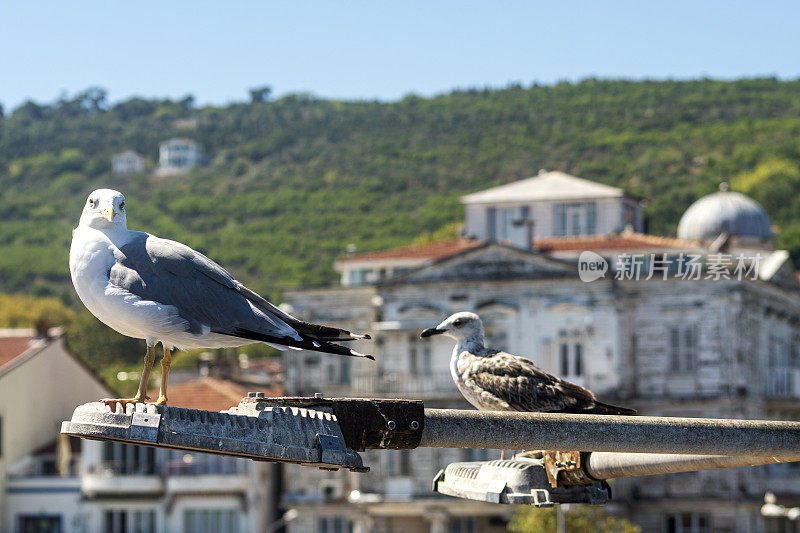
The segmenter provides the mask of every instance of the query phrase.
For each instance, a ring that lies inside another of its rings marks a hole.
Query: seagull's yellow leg
[[[144,360],[144,364],[139,386],[135,397],[128,398],[102,399],[103,403],[113,408],[116,403],[129,404],[133,404],[138,403],[147,399],[146,393],[147,381],[148,381],[150,372],[155,360],[155,350],[154,346],[148,346]]]
[[[153,404],[158,405],[165,405],[167,402],[167,389],[169,373],[171,361],[171,352],[167,347],[162,344],[163,348],[163,357],[161,362],[162,370],[162,378],[160,391],[158,400]]]

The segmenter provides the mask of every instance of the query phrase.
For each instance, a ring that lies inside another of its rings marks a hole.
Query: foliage
[[[103,324],[88,311],[84,309],[77,316],[71,324],[66,328],[66,343],[69,350],[93,368],[110,367],[117,368],[123,363],[141,368],[146,348],[145,341],[124,336],[120,334]]]
[[[565,528],[566,533],[583,533],[587,532],[602,533],[641,533],[641,528],[628,520],[608,513],[604,508],[586,505],[565,505],[564,516],[566,521]],[[509,531],[516,533],[557,533],[558,510],[556,507],[547,508],[525,507],[520,507],[508,526]]]
[[[39,298],[27,295],[0,295],[0,327],[7,328],[33,328],[39,326],[53,327],[58,326],[68,326],[75,320],[75,312],[60,301],[54,298]]]
[[[0,292],[22,292],[51,299],[31,300],[18,296],[0,298],[0,324],[29,327],[39,321],[66,325],[69,348],[96,367],[108,368],[109,383],[115,379],[112,369],[140,367],[145,343],[118,335],[81,308],[69,283],[68,252],[71,235],[88,192],[97,187],[113,187],[127,193],[129,226],[185,242],[225,265],[241,281],[275,300],[283,288],[327,284],[337,280],[331,264],[351,242],[362,252],[454,237],[463,216],[459,195],[533,175],[540,168],[557,169],[622,188],[646,200],[649,232],[671,235],[687,205],[725,181],[762,203],[779,228],[778,241],[800,265],[800,82],[767,78],[724,82],[715,80],[644,82],[587,79],[577,84],[461,90],[427,99],[412,95],[393,103],[331,101],[297,93],[273,101],[268,85],[251,90],[250,102],[198,109],[191,94],[176,101],[134,98],[111,105],[103,88],[91,88],[48,105],[30,101],[0,115]],[[197,139],[210,161],[180,177],[112,176],[110,163],[113,153],[131,149],[157,161],[158,143],[175,135]],[[247,347],[249,356],[272,356],[268,348]],[[187,354],[184,364],[191,364],[196,354]]]
[[[558,169],[623,188],[646,199],[650,232],[673,235],[679,216],[696,197],[716,190],[720,181],[728,180],[766,205],[774,223],[787,228],[799,224],[797,162],[800,158],[800,82],[770,79],[639,82],[588,79],[576,84],[461,90],[427,99],[412,95],[394,103],[330,101],[299,94],[270,101],[267,87],[257,88],[251,102],[199,109],[190,95],[176,101],[135,98],[111,105],[102,89],[92,88],[49,105],[29,101],[0,118],[0,291],[49,291],[53,296],[73,298],[68,282],[67,259],[70,234],[89,190],[105,185],[122,190],[128,196],[129,226],[187,242],[217,260],[253,288],[274,297],[284,288],[332,283],[336,278],[331,262],[352,242],[363,252],[409,244],[420,234],[431,234],[462,219],[459,195],[535,174],[539,168]],[[158,142],[174,136],[188,136],[200,142],[211,161],[181,177],[112,176],[111,155],[129,148],[157,160]]]

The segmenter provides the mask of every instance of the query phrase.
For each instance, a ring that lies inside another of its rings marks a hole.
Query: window
[[[584,203],[558,203],[553,205],[553,229],[552,234],[555,236],[567,236],[588,235],[597,234],[597,207],[596,202],[586,202]]]
[[[426,343],[422,348],[422,370],[427,373],[432,372],[432,361],[430,343]]]
[[[20,533],[60,533],[62,530],[62,517],[58,515],[39,515],[37,516],[19,516],[17,520],[17,530]]]
[[[697,336],[695,326],[674,326],[669,329],[669,341],[670,365],[671,371],[684,373],[694,371],[696,364],[696,354]]]
[[[708,514],[696,513],[681,513],[665,515],[665,527],[666,533],[711,533],[710,520]]]
[[[514,220],[515,216],[515,208],[505,208],[501,210],[500,231],[500,235],[501,239],[506,240],[510,239],[511,235],[511,226]]]
[[[491,207],[486,209],[487,240],[492,241],[497,240],[496,214],[496,208]]]
[[[114,474],[127,475],[154,475],[156,472],[156,450],[150,447],[111,442],[103,442],[103,466],[105,470]]]
[[[340,357],[340,383],[344,385],[349,385],[351,381],[351,359],[348,357]]]
[[[581,234],[581,218],[579,212],[573,211],[571,214],[570,235],[577,236]]]
[[[110,510],[105,512],[104,517],[104,533],[156,533],[156,522],[155,511],[149,510]]]
[[[566,235],[566,204],[562,203],[553,205],[553,236],[562,236]]]
[[[384,455],[385,459],[386,473],[391,476],[406,476],[411,474],[411,457],[410,450],[387,450]]]
[[[560,366],[560,377],[571,376],[575,377],[583,375],[584,366],[583,357],[583,348],[580,342],[571,343],[563,339],[559,344]]]
[[[351,520],[340,516],[328,516],[324,517],[320,517],[318,523],[318,529],[319,533],[352,533],[353,529],[353,524]]]
[[[348,276],[348,281],[349,285],[361,285],[366,284],[367,280],[367,269],[355,269],[349,271]]]
[[[449,529],[450,533],[474,533],[479,530],[477,530],[475,518],[471,517],[455,517],[450,520],[450,524]]]
[[[183,529],[184,533],[211,533],[226,532],[235,533],[240,531],[240,519],[239,512],[235,509],[188,509],[184,511],[184,520]]]
[[[597,206],[595,202],[590,202],[586,204],[586,228],[585,233],[589,235],[593,235],[597,233]]]
[[[409,337],[409,370],[410,374],[415,375],[422,373],[429,373],[432,369],[431,349],[428,342],[421,345],[416,337]]]

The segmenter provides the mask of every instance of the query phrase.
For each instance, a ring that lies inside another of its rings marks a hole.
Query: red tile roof
[[[216,411],[225,410],[237,405],[241,399],[250,390],[232,381],[211,377],[202,377],[168,387],[168,405],[178,407]],[[270,390],[257,389],[263,391],[268,396],[282,396],[282,388],[274,387]],[[158,398],[158,389],[147,393],[153,401]]]
[[[537,250],[545,253],[553,251],[616,250],[650,249],[657,248],[692,248],[697,247],[698,243],[671,238],[638,233],[625,232],[620,234],[568,237],[559,237],[540,239],[535,240],[534,245]]]
[[[482,241],[466,239],[458,239],[460,240],[443,241],[427,244],[393,249],[383,251],[360,254],[337,260],[340,263],[397,259],[427,259],[434,260],[449,256],[481,245]]]
[[[698,243],[671,238],[632,232],[625,232],[618,234],[569,237],[557,237],[538,239],[534,242],[536,250],[544,253],[562,251],[604,250],[626,250],[668,248],[691,248],[698,247]],[[356,255],[338,260],[339,263],[387,260],[396,259],[423,259],[438,260],[484,244],[484,241],[464,239],[449,241],[444,241],[422,245]]]
[[[30,348],[33,337],[29,335],[24,336],[16,336],[0,337],[0,367],[2,367],[15,359]]]

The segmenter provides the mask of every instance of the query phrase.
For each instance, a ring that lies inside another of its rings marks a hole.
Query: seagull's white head
[[[484,336],[484,330],[481,320],[477,314],[469,312],[460,312],[452,315],[435,327],[424,330],[420,335],[421,338],[429,337],[435,335],[443,334],[452,338],[458,341],[471,340],[480,340],[482,343]]]
[[[79,225],[91,227],[103,231],[127,228],[125,199],[121,192],[110,189],[97,189],[89,195],[80,218]]]

